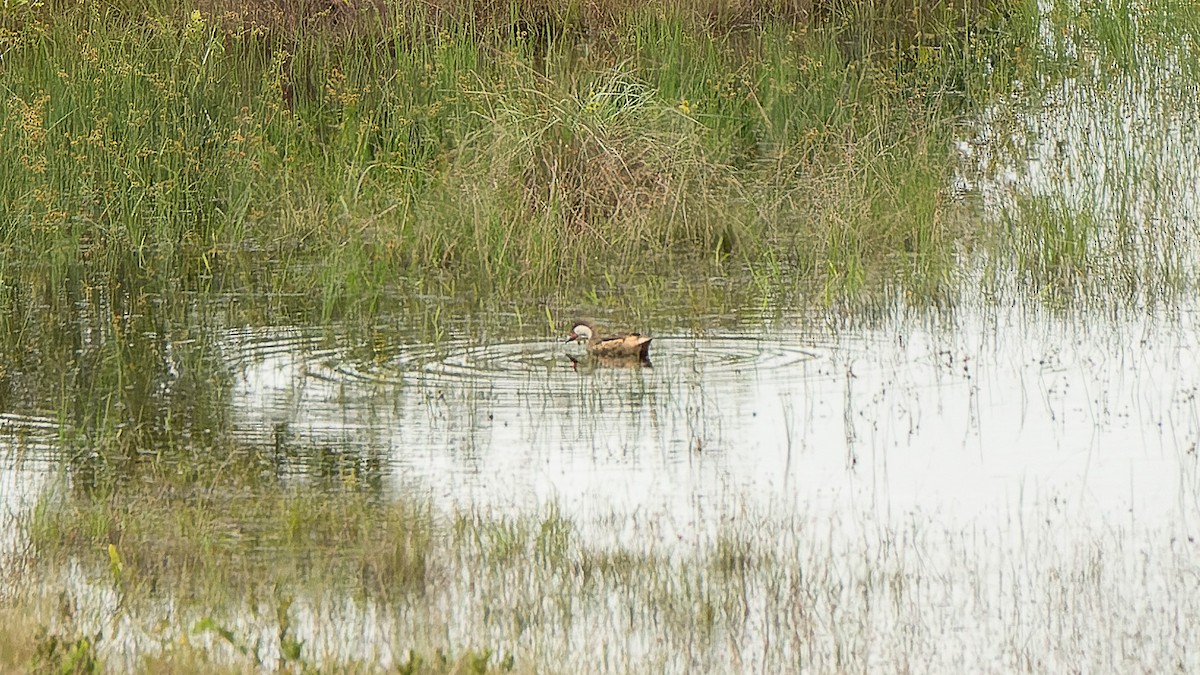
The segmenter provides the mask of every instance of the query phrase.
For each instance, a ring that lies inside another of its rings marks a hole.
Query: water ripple
[[[461,341],[398,347],[391,353],[374,351],[369,359],[346,358],[330,365],[343,377],[377,383],[420,382],[443,385],[458,384],[464,386],[503,386],[522,382],[525,378],[574,369],[569,354],[578,355],[579,351],[556,341],[532,340],[478,345]],[[663,337],[655,340],[651,353],[652,366],[657,371],[702,370],[706,379],[729,379],[764,370],[777,372],[821,358],[820,351],[805,348],[798,342],[740,338],[681,338]]]

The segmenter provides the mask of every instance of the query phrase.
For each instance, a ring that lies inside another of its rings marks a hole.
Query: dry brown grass
[[[577,229],[585,229],[598,220],[636,221],[638,212],[663,207],[669,200],[671,178],[657,161],[647,161],[652,151],[647,144],[637,144],[626,139],[611,139],[607,142],[595,137],[576,137],[569,140],[556,139],[537,146],[531,163],[524,172],[525,193],[529,210],[539,212],[553,208],[559,209],[565,223]]]

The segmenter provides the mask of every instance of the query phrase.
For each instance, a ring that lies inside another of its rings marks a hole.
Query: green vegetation
[[[231,292],[308,298],[317,319],[369,316],[398,294],[429,291],[534,304],[610,288],[728,276],[735,288],[807,293],[828,301],[898,282],[916,298],[937,301],[953,291],[964,247],[1029,256],[1030,240],[997,241],[970,201],[952,195],[953,140],[969,134],[971,120],[1016,92],[1031,99],[1077,78],[1112,87],[1136,78],[1191,109],[1200,11],[1183,1],[1058,3],[1044,16],[1032,1],[774,2],[715,3],[680,0],[648,3],[514,2],[176,2],[138,3],[57,1],[8,3],[0,11],[0,131],[9,149],[0,160],[0,284],[41,290],[51,303],[63,279],[85,278],[138,296],[137,276],[169,294]]]
[[[945,297],[963,225],[947,193],[954,122],[1007,88],[1023,67],[1012,55],[1031,27],[1031,3],[826,4],[586,3],[125,3],[90,1],[8,3],[0,11],[0,131],[9,149],[0,159],[0,396],[19,409],[52,409],[62,423],[72,473],[100,484],[150,455],[195,458],[225,442],[231,369],[220,351],[227,326],[341,324],[376,338],[379,318],[400,316],[405,336],[440,342],[450,330],[467,330],[483,308],[512,314],[505,336],[553,331],[556,315],[610,309],[652,330],[818,293],[826,302],[898,277],[922,299]]]
[[[209,619],[201,620],[189,632],[176,636],[175,642],[162,645],[160,653],[137,660],[132,668],[120,668],[118,659],[107,661],[97,654],[107,645],[103,632],[88,636],[52,631],[32,618],[44,610],[30,605],[22,605],[15,608],[0,610],[0,619],[4,620],[7,630],[0,638],[0,668],[8,672],[52,673],[58,675],[79,675],[117,671],[149,674],[200,673],[215,675],[263,673],[267,659],[263,653],[278,653],[277,669],[281,672],[317,672],[368,673],[382,671],[379,663],[349,659],[322,662],[319,667],[305,653],[303,644],[288,633],[290,626],[286,606],[282,605],[277,624],[279,643],[246,645],[234,631]],[[500,658],[486,650],[466,650],[456,658],[439,649],[425,655],[410,649],[386,671],[406,675],[483,675],[530,672],[516,667],[511,657]],[[205,647],[205,637],[217,637],[216,644],[231,647],[236,657],[226,658],[219,647]],[[58,621],[66,630],[76,629],[72,616]]]
[[[0,411],[48,438],[2,445],[14,456],[52,458],[61,478],[18,523],[17,547],[0,562],[0,671],[257,672],[261,670],[439,673],[646,671],[867,671],[883,663],[904,671],[1130,669],[1102,659],[1095,636],[1122,635],[1144,669],[1175,667],[1186,626],[1130,613],[1148,576],[1190,616],[1198,612],[1189,566],[1171,567],[1174,531],[1152,539],[1162,549],[1121,559],[1132,544],[1113,529],[1066,550],[1040,517],[1015,551],[1001,532],[941,531],[925,520],[842,540],[838,524],[803,514],[725,522],[696,550],[679,551],[649,526],[638,543],[595,544],[583,523],[553,507],[522,516],[435,511],[427,499],[384,486],[388,460],[379,438],[340,445],[293,438],[288,427],[237,429],[232,401],[243,355],[236,331],[294,326],[295,340],[270,346],[396,368],[397,345],[542,337],[576,314],[617,314],[642,331],[720,328],[816,303],[846,326],[906,304],[949,307],[965,285],[1063,307],[1177,299],[1196,283],[1194,213],[1197,138],[1200,9],[1185,0],[1092,0],[1040,9],[1034,0],[678,0],[599,2],[572,0],[307,0],[300,2],[25,0],[0,5]],[[376,629],[389,654],[343,653],[318,625]],[[943,639],[977,626],[977,661],[947,663]],[[486,393],[472,392],[443,415],[475,414]],[[1075,607],[1097,631],[1056,620]],[[593,388],[581,415],[609,405]],[[661,413],[702,416],[690,400]],[[647,645],[617,644],[646,625]],[[1053,172],[1045,166],[1049,140],[1061,146]],[[978,167],[958,155],[956,141],[970,145]]]
[[[153,495],[142,495],[136,487],[104,495],[103,491],[60,513],[62,497],[51,496],[29,524],[33,545],[32,556],[48,560],[79,551],[107,551],[107,562],[114,586],[121,594],[167,585],[186,597],[205,597],[241,591],[252,585],[360,591],[383,597],[391,593],[421,592],[426,583],[430,531],[429,514],[395,505],[381,505],[358,492],[331,492],[316,500],[311,490],[293,492],[268,488],[230,485],[238,476],[219,476],[212,484],[155,478]],[[337,588],[329,584],[340,579],[354,579],[354,588]],[[353,474],[347,474],[346,483],[354,482]]]
[[[345,303],[369,308],[400,275],[441,281],[460,289],[514,296],[525,292],[591,288],[602,274],[622,276],[769,262],[796,275],[853,289],[891,268],[933,277],[946,274],[959,228],[946,197],[954,119],[1005,90],[1016,71],[1014,26],[1030,26],[1032,5],[946,2],[777,4],[635,3],[446,3],[298,3],[282,13],[274,3],[90,3],[25,3],[3,10],[3,136],[11,149],[0,161],[4,278],[64,274],[79,264],[111,274],[131,265],[177,280],[184,290],[203,290],[230,278],[325,298],[330,313]]]
[[[380,499],[375,490],[346,478],[340,487],[259,487],[255,499],[206,499],[203,491],[227,490],[224,477],[213,477],[188,501],[173,493],[169,478],[112,493],[80,494],[66,501],[50,492],[31,519],[27,554],[6,567],[0,591],[21,601],[0,613],[8,628],[0,639],[0,669],[51,672],[247,672],[265,669],[435,673],[631,671],[729,672],[750,661],[774,671],[799,663],[816,671],[881,669],[906,672],[919,663],[940,671],[955,663],[986,663],[1006,672],[1025,662],[1096,667],[1123,657],[1141,663],[1170,664],[1185,656],[1189,626],[1147,606],[1146,583],[1181,612],[1197,611],[1193,565],[1168,524],[1150,526],[1135,536],[1101,523],[1077,537],[1063,538],[1061,512],[1050,506],[1022,530],[1021,538],[974,523],[958,527],[915,514],[886,525],[870,517],[858,524],[818,514],[767,515],[744,509],[693,545],[660,536],[666,522],[644,520],[610,544],[597,544],[586,530],[598,523],[574,520],[552,507],[514,518],[467,511],[431,518],[419,506]],[[1108,639],[1113,632],[1129,636],[1118,652]]]

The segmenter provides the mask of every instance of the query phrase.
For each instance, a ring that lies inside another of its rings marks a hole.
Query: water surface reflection
[[[242,368],[233,399],[237,427],[249,435],[283,429],[295,443],[369,448],[383,456],[398,489],[412,490],[414,480],[445,506],[533,510],[555,501],[575,516],[647,513],[667,515],[682,537],[719,515],[724,503],[751,505],[769,512],[941,513],[950,518],[1009,518],[1015,509],[1066,509],[1085,518],[1162,518],[1195,504],[1195,450],[1200,429],[1194,400],[1200,379],[1190,314],[1171,320],[1148,315],[1108,321],[1052,316],[1042,309],[1017,307],[914,319],[900,316],[878,328],[834,330],[799,318],[767,332],[705,336],[663,335],[655,338],[654,369],[575,369],[553,339],[481,345],[459,338],[436,346],[405,344],[399,336],[369,349],[349,338],[337,346],[289,328],[231,334],[225,347]]]

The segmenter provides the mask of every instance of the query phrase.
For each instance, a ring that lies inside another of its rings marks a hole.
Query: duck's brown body
[[[575,325],[567,339],[568,342],[575,341],[584,343],[589,354],[603,359],[638,359],[648,361],[648,353],[652,338],[638,334],[630,334],[600,337],[591,324],[587,322],[580,322]]]
[[[603,358],[630,357],[647,358],[650,345],[652,338],[636,334],[629,334],[602,338],[593,338],[587,341],[586,348],[590,354]]]

